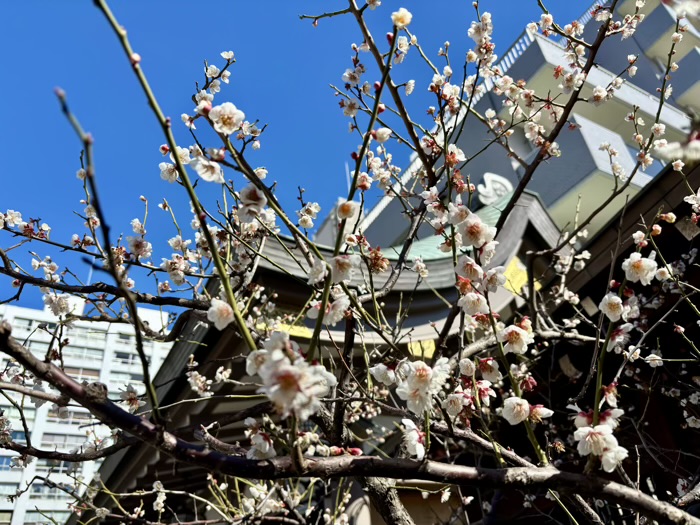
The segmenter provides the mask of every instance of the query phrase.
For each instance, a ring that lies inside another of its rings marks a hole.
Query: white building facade
[[[99,466],[99,461],[78,464],[42,459],[32,461],[24,469],[14,466],[16,454],[0,448],[0,525],[36,525],[40,523],[65,522],[71,513],[69,506],[70,499],[63,490],[35,480],[27,490],[28,485],[36,476],[47,477],[55,483],[75,486],[75,477],[89,483]],[[101,382],[108,386],[110,399],[118,402],[120,392],[132,385],[139,394],[143,393],[143,370],[135,346],[134,331],[130,325],[78,321],[63,332],[63,339],[67,338],[70,342],[62,349],[65,371],[78,381]],[[27,443],[19,411],[5,396],[11,397],[22,409],[32,445],[43,450],[65,452],[82,450],[99,440],[109,436],[109,428],[94,424],[85,408],[70,406],[60,414],[49,401],[38,406],[28,397],[5,390],[0,393],[0,408],[11,421],[13,441]],[[0,304],[0,319],[12,324],[14,337],[25,344],[37,357],[43,358],[49,349],[56,326],[56,317],[48,310],[39,310]],[[169,351],[171,343],[144,341],[144,350],[149,359],[149,372],[154,376]],[[165,316],[156,310],[139,309],[139,316],[154,329],[161,329]],[[0,370],[3,374],[2,380],[7,380],[12,368],[7,356],[0,355]],[[18,491],[25,491],[18,497],[14,498]]]

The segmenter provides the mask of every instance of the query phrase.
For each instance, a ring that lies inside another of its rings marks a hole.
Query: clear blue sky
[[[148,226],[156,262],[171,254],[165,241],[176,233],[165,214],[155,206],[164,197],[174,203],[185,225],[190,219],[181,188],[161,181],[157,164],[163,160],[157,149],[164,140],[117,41],[99,11],[88,1],[30,1],[2,3],[4,26],[0,36],[1,95],[4,121],[0,134],[4,151],[0,211],[15,209],[26,217],[39,218],[53,226],[52,239],[68,242],[72,233],[83,233],[82,222],[72,212],[81,210],[82,187],[74,176],[79,166],[80,144],[60,112],[52,89],[58,85],[66,91],[71,107],[94,137],[97,177],[115,237],[121,232],[130,235],[129,221],[144,214],[139,195],[145,195],[152,202]],[[112,10],[127,29],[135,49],[142,57],[142,65],[166,114],[172,116],[180,145],[187,146],[192,142],[178,115],[191,111],[195,80],[202,83],[204,59],[221,66],[220,51],[233,50],[237,59],[230,82],[216,97],[215,103],[231,101],[246,113],[246,118],[268,124],[260,150],[249,155],[250,164],[269,168],[269,182],[277,181],[280,200],[292,212],[297,209],[297,185],[307,189],[305,199],[320,202],[324,217],[339,195],[347,193],[344,165],[356,145],[329,84],[342,85],[341,75],[350,64],[350,44],[363,41],[351,16],[321,20],[317,28],[298,18],[299,14],[317,14],[346,7],[343,1],[309,0],[304,2],[211,0],[203,3],[177,1],[112,2]],[[470,1],[383,1],[381,7],[367,14],[374,35],[382,35],[391,29],[390,12],[406,6],[414,16],[410,29],[433,60],[445,40],[450,40],[453,65],[458,65],[472,42],[465,34],[475,15]],[[480,9],[494,14],[496,53],[501,56],[529,22],[540,19],[536,0],[482,0]],[[394,71],[398,81],[417,79],[416,93],[409,100],[411,114],[428,125],[423,114],[429,102],[424,93],[430,77],[413,49],[408,60]],[[562,25],[578,17],[592,4],[587,0],[552,0],[545,2]],[[88,267],[77,258],[61,255],[54,259],[84,278]],[[30,249],[43,255],[55,253],[34,242],[13,252],[26,265]],[[25,291],[20,306],[41,307],[40,293]],[[0,276],[0,298],[11,295],[8,279]],[[7,233],[0,233],[0,246],[6,247],[14,242]],[[214,200],[219,192],[210,186],[205,193]],[[407,158],[407,153],[397,152],[396,159]]]

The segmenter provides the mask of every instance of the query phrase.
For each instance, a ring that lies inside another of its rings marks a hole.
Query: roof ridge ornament
[[[505,195],[513,191],[513,185],[506,177],[489,172],[484,173],[483,183],[477,184],[478,198],[483,205],[489,205],[494,203]]]

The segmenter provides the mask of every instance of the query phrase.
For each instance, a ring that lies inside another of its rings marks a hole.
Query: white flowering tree
[[[457,69],[445,46],[434,60],[410,30],[412,15],[406,8],[385,12],[386,40],[372,37],[364,17],[367,10],[385,9],[378,0],[360,6],[353,0],[341,11],[302,17],[315,22],[342,15],[356,20],[360,42],[336,92],[358,142],[349,190],[334,211],[340,227],[333,248],[321,248],[307,235],[321,209],[301,194],[299,210],[282,210],[265,168],[253,168],[248,154],[259,147],[265,131],[225,96],[235,53],[222,52],[220,63],[206,65],[206,81],[193,97],[196,107],[179,121],[164,114],[124,30],[103,0],[96,0],[118,39],[163,134],[161,179],[182,188],[192,212],[179,219],[165,202],[179,233],[164,245],[136,218],[126,239],[112,233],[93,160],[93,140],[70,110],[66,93],[56,91],[61,107],[83,146],[79,178],[85,189],[84,230],[69,239],[57,239],[26,210],[1,213],[0,273],[17,287],[16,301],[26,287],[39,287],[56,319],[50,351],[39,357],[13,336],[9,323],[0,326],[0,350],[11,359],[0,375],[0,392],[18,408],[19,418],[0,417],[0,446],[15,452],[18,468],[37,457],[74,462],[103,458],[138,443],[210,473],[210,492],[176,494],[202,511],[186,523],[347,523],[357,484],[386,523],[406,525],[415,521],[399,494],[397,479],[430,482],[454,520],[502,519],[503,499],[520,508],[520,519],[605,523],[619,507],[623,519],[647,518],[665,523],[700,523],[686,508],[700,496],[696,483],[699,451],[649,446],[643,426],[665,393],[682,413],[679,426],[666,432],[690,434],[674,443],[697,441],[698,416],[697,367],[698,350],[682,325],[674,328],[692,350],[686,359],[665,357],[671,316],[686,308],[694,325],[698,315],[691,272],[695,255],[688,246],[665,257],[659,246],[674,213],[659,213],[634,234],[632,252],[617,254],[595,297],[595,308],[582,308],[575,293],[567,289],[567,276],[585,267],[584,230],[595,216],[581,217],[556,247],[532,255],[547,261],[546,275],[536,275],[531,263],[522,308],[513,318],[501,318],[492,308],[493,296],[507,284],[503,267],[491,265],[503,226],[542,163],[563,153],[556,142],[577,105],[604,106],[638,67],[634,55],[611,83],[584,94],[585,81],[605,40],[631,37],[641,20],[639,0],[632,15],[616,18],[617,0],[594,10],[595,38],[585,41],[580,23],[558,24],[541,1],[542,17],[527,30],[564,39],[567,65],[552,72],[561,82],[562,96],[554,99],[503,73],[495,63],[491,17],[474,2],[475,16],[467,32],[474,45]],[[150,376],[145,340],[175,342],[189,338],[182,328],[194,318],[216,333],[234,331],[244,349],[208,377],[191,358],[185,371],[195,399],[218,404],[222,388],[262,394],[244,412],[200,428],[192,440],[175,428]],[[401,319],[412,316],[410,300],[402,303],[396,322],[383,310],[400,276],[410,274],[417,285],[430,280],[429,265],[410,253],[420,231],[428,229],[440,238],[440,247],[454,267],[455,300],[449,302],[433,356],[420,356],[406,348]],[[104,384],[79,382],[63,365],[62,352],[70,343],[61,335],[75,320],[130,324],[143,368],[144,392],[129,386],[119,399],[111,399]],[[467,118],[470,126],[486,126],[494,138],[488,147],[500,148],[522,166],[522,177],[495,226],[488,226],[470,206],[476,189],[466,176],[471,159],[455,144]],[[58,411],[81,405],[111,431],[111,437],[67,454],[12,440],[12,428],[30,428],[22,413],[25,402],[53,403]],[[672,51],[684,36],[680,17],[669,42],[656,119],[646,127],[634,112],[627,123],[639,150],[633,173],[623,174],[613,146],[601,144],[619,181],[596,215],[627,189],[637,171],[651,165],[654,149],[668,156],[678,177],[685,177],[698,143],[667,144],[659,118],[676,68]],[[126,523],[182,523],[166,478],[125,497],[148,502],[131,511],[104,485],[77,479],[75,488],[64,488],[86,524],[97,518]],[[400,202],[411,223],[397,259],[391,260],[365,239],[361,228],[365,194],[377,190]],[[274,305],[276,289],[264,290],[256,280],[256,270],[276,242],[304,275],[278,264],[279,279],[303,286],[307,299],[290,315]],[[556,395],[552,357],[558,345],[574,344],[591,368],[566,374],[567,395]],[[638,474],[653,462],[682,486],[679,494],[649,493]],[[412,116],[427,109],[409,106],[411,91],[426,88],[434,95],[433,128],[422,127]],[[474,110],[473,103],[485,80],[506,107],[507,118]],[[89,260],[105,279],[86,286],[64,269],[70,256]],[[138,306],[162,307],[173,314],[169,331],[153,330],[138,317]],[[398,83],[395,79],[407,53],[421,55],[427,77]],[[418,157],[420,168],[408,182],[393,161],[392,149],[406,148]],[[222,442],[207,430],[243,421],[246,429],[238,444]],[[518,157],[508,139],[521,128],[538,153],[528,160]],[[192,144],[178,145],[172,129],[178,124],[191,129]],[[205,203],[197,190],[204,185],[217,185],[220,199]],[[687,201],[693,223],[700,208],[700,199],[689,184]],[[135,276],[156,276],[156,287],[137,290]],[[31,263],[15,257],[17,244],[32,247]],[[311,336],[302,340],[294,336],[294,326],[308,326]],[[71,296],[88,303],[86,312],[76,315]],[[214,142],[203,144],[198,131],[212,128]],[[674,6],[697,16],[697,1]],[[193,241],[177,224],[191,221]],[[343,336],[328,343],[327,330]],[[233,372],[243,362],[246,374]],[[44,256],[57,247],[59,256]]]

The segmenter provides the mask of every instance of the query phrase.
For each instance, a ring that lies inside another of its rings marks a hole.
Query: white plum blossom
[[[337,384],[337,379],[321,365],[312,365],[299,356],[292,362],[286,353],[278,349],[273,351],[258,371],[264,386],[259,389],[260,393],[266,394],[275,405],[283,418],[287,417],[293,414],[301,421],[305,421],[321,407],[321,398],[327,395],[332,387]]]
[[[165,270],[176,285],[183,285],[186,281],[186,274],[190,269],[190,265],[183,255],[175,253],[173,254],[171,259],[162,259],[161,269]]]
[[[505,267],[501,266],[497,266],[492,268],[487,271],[484,277],[482,282],[485,289],[492,293],[496,293],[499,287],[505,285],[507,279],[505,275]]]
[[[201,179],[210,182],[223,183],[224,181],[223,171],[220,164],[214,161],[208,159],[202,155],[193,159],[190,164],[195,170]],[[163,175],[161,171],[161,176]]]
[[[398,29],[403,29],[411,23],[412,18],[412,14],[405,8],[401,7],[398,11],[392,13],[391,18],[394,25]]]
[[[592,98],[592,103],[597,106],[604,102],[608,97],[608,91],[604,88],[600,86],[596,86],[593,91]]]
[[[353,201],[345,201],[338,204],[336,210],[337,216],[339,220],[346,220],[352,223],[352,222],[356,221],[359,216],[360,207],[360,203]]]
[[[601,466],[607,472],[613,472],[618,465],[628,456],[628,451],[623,447],[619,446],[617,440],[612,434],[613,429],[610,425],[600,424],[593,427],[587,426],[578,428],[574,434],[574,438],[578,443],[577,449],[580,455],[585,456],[591,454],[601,458]]]
[[[267,198],[264,194],[258,187],[251,183],[241,189],[239,193],[239,199],[243,205],[253,205],[262,208],[266,206],[267,202]]]
[[[414,263],[411,270],[417,273],[420,277],[424,279],[428,277],[429,271],[426,265],[423,261],[421,257],[417,257],[414,259]]]
[[[453,225],[457,225],[463,222],[471,213],[468,207],[462,204],[457,204],[450,202],[448,205],[448,222]]]
[[[176,182],[179,176],[177,168],[174,164],[163,162],[159,164],[160,174],[160,178],[170,183]]]
[[[262,460],[276,457],[276,452],[273,445],[272,440],[268,434],[264,432],[258,431],[250,435],[251,447],[247,450],[246,455],[247,459]]]
[[[380,364],[374,366],[369,369],[370,374],[378,381],[387,386],[393,385],[396,381],[396,374],[395,370],[390,368],[385,365],[380,363]]]
[[[319,259],[315,259],[312,268],[309,270],[307,283],[310,285],[314,285],[319,283],[323,281],[326,277],[328,273],[328,269],[327,265],[323,260]]]
[[[454,418],[460,414],[465,406],[471,406],[471,402],[470,400],[461,389],[459,386],[455,391],[455,392],[448,395],[442,403],[442,406],[450,417]]]
[[[364,72],[364,68],[359,66],[353,69],[346,69],[345,73],[342,76],[342,80],[346,83],[354,86],[360,83],[361,79],[361,76]]]
[[[501,414],[504,419],[511,425],[516,425],[526,420],[530,414],[530,404],[524,399],[517,397],[510,397],[505,400],[503,406]]]
[[[472,377],[476,371],[476,367],[472,359],[468,358],[464,358],[459,361],[459,366],[460,372],[463,376]]]
[[[623,313],[624,309],[622,299],[617,295],[611,292],[604,297],[599,305],[600,311],[607,316],[610,321],[615,322],[619,321]]]
[[[169,246],[174,250],[179,251],[185,253],[192,241],[190,240],[183,240],[180,235],[176,235],[176,236],[169,239],[168,242]]]
[[[146,230],[144,226],[137,217],[131,220],[132,231],[135,233],[140,235],[144,235],[146,234]]]
[[[10,210],[8,209],[5,214],[3,219],[5,227],[14,227],[22,222],[22,218],[21,213],[14,210]]]
[[[217,298],[212,298],[210,307],[207,312],[207,318],[211,323],[212,321],[218,330],[222,330],[234,321],[234,313],[232,307],[226,302]]]
[[[351,280],[354,273],[359,267],[361,260],[359,255],[353,254],[347,254],[345,255],[340,255],[333,258],[330,262],[332,283],[338,283]]]
[[[391,129],[385,127],[381,127],[374,131],[373,135],[375,139],[378,143],[383,143],[387,141],[391,137],[392,133]]]
[[[258,349],[249,353],[246,359],[246,373],[250,376],[256,375],[261,366],[265,363],[269,355],[269,351],[266,349]]]
[[[333,326],[343,319],[347,310],[350,308],[351,304],[350,300],[344,293],[326,306],[326,310],[323,316],[323,323]],[[307,313],[307,317],[314,319],[318,318],[321,306],[321,301],[313,301]]]
[[[142,237],[127,237],[130,252],[134,255],[140,260],[150,258],[152,254],[152,247],[151,243],[147,241]]]
[[[497,393],[491,388],[492,384],[489,380],[483,379],[477,381],[475,388],[477,394],[482,404],[486,406],[490,406],[490,401],[491,397],[495,398]]]
[[[49,308],[54,315],[58,316],[68,314],[71,309],[69,301],[69,295],[63,294],[48,293],[44,295],[43,300],[44,304]]]
[[[496,228],[489,226],[482,222],[478,215],[471,213],[459,226],[459,233],[461,234],[464,247],[468,247],[472,246],[479,248],[488,243],[494,240],[496,233]]]
[[[628,450],[620,445],[612,448],[605,450],[601,458],[601,465],[604,471],[609,473],[613,472],[621,462],[628,457]]]
[[[467,315],[485,314],[489,313],[489,308],[485,297],[477,292],[468,292],[458,299],[458,304]]]
[[[622,268],[625,273],[626,279],[631,282],[641,282],[642,285],[649,285],[654,277],[657,270],[657,264],[652,258],[645,258],[638,252],[633,252],[622,264]]]
[[[407,406],[410,411],[420,416],[432,408],[432,399],[442,388],[450,373],[449,359],[440,357],[433,368],[422,361],[417,361],[406,364],[406,377],[397,387],[396,392],[399,397],[407,402]]]
[[[497,339],[501,342],[507,342],[504,346],[504,352],[507,353],[511,352],[522,355],[527,351],[527,345],[533,343],[534,339],[532,335],[518,326],[512,325],[502,330],[497,333]]]
[[[482,246],[480,250],[480,259],[483,265],[489,265],[492,259],[495,254],[497,246],[500,242],[492,240]],[[504,267],[497,267],[488,271],[496,270]],[[501,273],[505,269],[499,270]],[[505,283],[505,279],[503,279],[503,283]],[[495,227],[494,229],[494,235],[495,233]]]
[[[601,456],[605,450],[617,446],[617,441],[613,434],[612,426],[599,424],[594,427],[587,426],[578,428],[574,434],[574,439],[578,442],[577,449],[580,455],[585,456],[592,454],[597,456]]]
[[[673,274],[672,272],[672,268],[671,268],[667,266],[662,266],[664,267],[659,268],[656,273],[655,276],[657,280],[661,281],[665,281],[671,279]]]
[[[456,166],[458,163],[466,161],[466,157],[462,150],[455,145],[451,143],[448,147],[447,153],[445,157],[445,163],[449,166]]]
[[[413,421],[409,419],[402,419],[402,423],[404,427],[403,441],[407,451],[410,455],[416,457],[419,461],[424,459],[425,455],[424,437],[424,433],[420,431]]]
[[[547,408],[542,405],[531,405],[530,410],[530,414],[529,416],[530,420],[536,423],[541,423],[543,418],[547,418],[552,416],[554,412],[550,409]]]
[[[499,366],[497,361],[493,358],[484,358],[479,361],[479,370],[483,378],[491,382],[492,383],[496,383],[502,379],[502,375],[499,370]]]
[[[226,102],[222,104],[214,107],[209,111],[209,117],[212,121],[214,128],[216,131],[225,135],[230,135],[237,131],[241,126],[245,119],[245,114],[241,111],[233,104],[229,102]]]
[[[123,404],[126,405],[127,409],[130,413],[135,413],[138,409],[146,404],[146,402],[140,399],[137,392],[132,384],[128,384],[125,390],[120,390],[120,398]]]
[[[614,429],[619,426],[619,420],[624,414],[624,410],[617,408],[610,408],[599,412],[599,425],[607,425]],[[573,410],[576,412],[572,417],[576,428],[589,427],[592,425],[593,419],[593,410],[589,410],[588,412],[583,411],[576,405],[573,404],[566,407]]]
[[[483,269],[470,257],[466,255],[460,257],[455,268],[456,273],[460,276],[473,281],[478,281],[482,279],[484,274]]]
[[[650,367],[655,368],[663,365],[663,360],[660,354],[658,353],[652,352],[644,359],[645,361]]]

